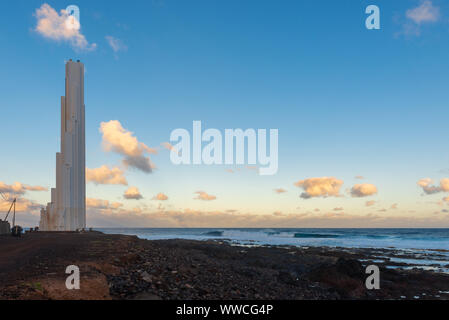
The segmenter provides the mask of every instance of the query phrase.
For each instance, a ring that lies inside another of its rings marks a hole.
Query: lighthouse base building
[[[40,230],[45,231],[74,231],[86,228],[85,173],[85,116],[84,93],[84,66],[80,61],[74,62],[71,60],[66,63],[65,96],[61,98],[61,151],[56,154],[56,188],[51,188],[51,199],[46,208],[41,209]]]

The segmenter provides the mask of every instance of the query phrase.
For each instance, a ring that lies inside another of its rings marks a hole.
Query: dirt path
[[[102,234],[97,232],[82,233],[38,233],[26,234],[22,238],[0,237],[0,299],[241,299],[449,299],[449,279],[449,275],[420,270],[401,271],[388,269],[385,265],[381,265],[381,290],[367,290],[365,286],[366,271],[360,260],[367,261],[374,259],[377,253],[371,249],[348,250],[321,248],[237,247],[213,241],[168,240],[154,241],[142,240],[132,236]],[[68,265],[79,266],[81,277],[81,290],[67,290],[65,286],[67,275],[65,271]]]

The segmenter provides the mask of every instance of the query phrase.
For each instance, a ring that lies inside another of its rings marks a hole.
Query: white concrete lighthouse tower
[[[65,97],[61,97],[61,152],[56,154],[56,188],[51,189],[51,202],[47,204],[47,208],[41,210],[40,230],[45,231],[73,231],[86,228],[85,173],[85,116],[84,93],[84,66],[80,61],[74,62],[71,60],[66,64]]]

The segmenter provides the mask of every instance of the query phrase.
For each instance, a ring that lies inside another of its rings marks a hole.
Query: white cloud
[[[171,143],[167,142],[163,142],[162,144],[161,142],[161,146],[162,146],[166,149],[171,151],[175,149],[173,145]]]
[[[371,201],[367,201],[365,204],[365,206],[370,207],[376,204],[376,201],[372,200]]]
[[[110,201],[106,200],[90,198],[86,198],[86,207],[89,209],[109,210],[116,210],[122,207],[123,205],[122,203],[116,202],[111,203]]]
[[[203,191],[196,191],[198,192],[194,192],[199,195],[195,198],[194,199],[198,200],[202,200],[207,201],[216,200],[216,196],[212,195],[210,195],[207,193]]]
[[[365,197],[373,195],[377,193],[377,188],[375,185],[371,184],[357,184],[353,186],[350,192],[352,197]]]
[[[416,183],[420,186],[424,188],[424,187],[428,186],[433,183],[433,180],[430,178],[425,178],[421,179]]]
[[[442,191],[447,192],[449,192],[449,178],[444,178],[440,180],[440,186],[442,190]]]
[[[412,8],[406,11],[405,16],[406,20],[402,24],[402,31],[396,34],[398,35],[415,36],[419,36],[421,33],[422,26],[426,24],[439,22],[440,16],[440,11],[439,7],[434,6],[431,0],[424,0],[418,7]]]
[[[132,167],[140,170],[146,173],[151,173],[155,166],[154,165],[146,154],[157,154],[156,150],[147,146],[136,138],[133,133],[123,128],[120,122],[116,120],[112,120],[108,122],[102,122],[100,126],[100,131],[102,134],[103,146],[106,151],[112,151],[122,155],[125,157],[123,161],[126,167]]]
[[[106,36],[105,38],[112,49],[115,53],[119,52],[120,51],[125,51],[128,49],[126,45],[124,44],[122,40],[119,39],[112,36]]]
[[[139,200],[143,198],[143,197],[140,192],[138,188],[136,187],[131,187],[126,190],[124,194],[124,198],[129,199],[135,200]]]
[[[21,182],[15,182],[14,184],[10,185],[5,184],[5,183],[0,181],[0,192],[8,194],[18,195],[22,195],[26,193],[24,192],[31,191],[48,191],[48,188],[40,186],[32,186],[20,183]]]
[[[430,0],[427,0],[422,2],[420,6],[406,11],[406,17],[415,23],[419,25],[423,23],[434,22],[438,21],[440,16],[440,12],[439,8],[434,6]]]
[[[433,180],[429,178],[423,178],[417,182],[417,185],[421,187],[425,193],[426,194],[433,194],[441,192],[449,192],[449,178],[444,178],[440,180],[440,185],[431,185],[433,184]]]
[[[179,154],[177,155],[182,155],[182,151],[178,151],[171,143],[167,142],[163,142],[162,144],[161,142],[161,146],[166,149],[170,151]]]
[[[284,213],[277,211],[272,214],[256,214],[237,212],[233,210],[215,211],[206,211],[191,209],[168,210],[161,208],[151,210],[138,207],[130,210],[121,208],[112,210],[100,210],[92,209],[88,210],[88,222],[90,226],[105,227],[111,226],[118,227],[155,227],[168,228],[172,227],[221,228],[304,228],[310,227],[321,228],[338,228],[342,227],[351,228],[366,227],[370,228],[383,227],[449,227],[449,215],[432,217],[427,216],[421,217],[412,216],[390,217],[383,215],[370,214],[366,215],[351,215],[340,212],[322,213]]]
[[[35,30],[37,32],[44,37],[52,40],[69,42],[72,47],[79,50],[94,50],[96,47],[96,43],[90,44],[89,43],[81,32],[81,25],[73,16],[68,14],[65,10],[61,10],[59,13],[49,5],[45,3],[40,8],[36,9],[35,15],[37,19],[37,24]]]
[[[154,198],[153,196],[153,200],[165,201],[168,200],[168,196],[163,193],[158,193]]]
[[[321,197],[340,196],[340,189],[343,184],[343,181],[332,177],[321,177],[317,178],[311,178],[299,181],[295,183],[295,186],[302,188],[305,191],[299,196],[304,199],[308,199],[314,197]]]
[[[127,185],[128,183],[124,175],[124,171],[117,167],[110,168],[105,165],[98,168],[92,169],[86,168],[86,182],[92,182],[98,185],[99,184],[124,185]]]
[[[16,212],[21,212],[34,213],[38,214],[39,210],[44,206],[40,204],[35,202],[35,201],[24,198],[17,198],[16,203]],[[6,214],[11,206],[11,199],[4,200],[1,196],[0,199],[0,212]],[[0,219],[4,219],[3,215]]]
[[[276,192],[274,193],[281,194],[281,193],[285,193],[288,191],[282,188],[277,188],[273,190]]]

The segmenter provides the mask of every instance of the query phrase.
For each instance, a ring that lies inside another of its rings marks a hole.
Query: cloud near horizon
[[[444,225],[449,225],[449,215],[418,217],[409,216],[403,217],[387,217],[375,214],[361,215],[351,215],[340,212],[308,213],[283,213],[277,210],[272,214],[262,214],[242,213],[231,210],[204,211],[191,209],[167,210],[161,208],[152,210],[148,210],[137,207],[129,210],[121,208],[115,209],[88,209],[88,219],[89,225],[97,227],[114,227],[118,226],[125,227],[150,227],[173,228],[180,227],[191,228],[285,228],[330,227],[334,228],[345,227],[349,228],[366,227],[372,228],[381,227],[434,227]]]
[[[352,197],[366,197],[371,196],[375,194],[377,194],[378,191],[376,186],[372,184],[356,184],[351,188],[350,193]]]
[[[17,199],[16,204],[16,213],[20,212],[21,213],[25,212],[27,213],[34,214],[38,214],[40,210],[40,209],[44,207],[44,205],[38,203],[32,200],[25,198],[21,197]],[[6,214],[11,206],[11,201],[7,200],[4,200],[4,199],[0,197],[0,211],[1,213],[6,215]],[[6,217],[1,215],[0,219],[4,219]]]
[[[107,185],[128,185],[127,179],[125,178],[123,170],[117,167],[110,168],[106,165],[101,166],[101,167],[93,169],[86,168],[86,182],[92,182],[98,185],[102,184]]]
[[[48,191],[48,188],[41,186],[32,186],[20,183],[21,182],[15,182],[15,183],[11,185],[7,185],[6,183],[0,181],[0,192],[7,194],[23,195],[24,194],[28,191],[38,191],[36,192]]]
[[[196,191],[198,192],[194,192],[199,195],[195,198],[193,199],[198,200],[209,201],[216,200],[216,196],[212,195],[210,195],[207,193],[203,191]]]
[[[163,193],[158,193],[154,198],[153,196],[153,200],[165,201],[168,200],[168,196]]]
[[[157,154],[157,150],[149,147],[143,143],[138,141],[138,140],[133,134],[133,133],[123,128],[121,124],[118,120],[112,120],[108,122],[101,122],[99,131],[102,133],[103,145],[104,149],[109,152],[115,152],[125,157],[122,163],[127,167],[132,167],[147,173],[151,173],[155,167],[149,156],[145,156],[145,154]]]
[[[437,193],[442,192],[449,192],[449,178],[444,178],[440,180],[440,185],[432,185],[434,181],[430,178],[423,178],[418,181],[417,184],[419,186],[423,189],[424,193],[428,195]]]
[[[11,206],[11,201],[13,198],[17,198],[16,203],[16,212],[27,213],[28,216],[26,220],[33,220],[34,215],[38,215],[40,210],[44,205],[38,203],[33,200],[27,199],[22,196],[29,191],[34,192],[41,192],[48,191],[48,188],[40,186],[32,186],[16,182],[12,185],[8,185],[4,182],[0,182],[0,191],[6,198],[0,197],[0,212],[6,214]],[[0,219],[4,219],[3,215]]]
[[[34,14],[37,20],[37,24],[35,28],[35,31],[44,37],[56,41],[67,41],[75,50],[95,50],[97,46],[95,43],[89,44],[85,37],[81,32],[81,25],[77,20],[64,9],[59,13],[45,2],[40,8],[36,9],[35,14]]]
[[[376,204],[376,201],[372,200],[368,201],[366,201],[365,205],[366,207],[370,207]]]
[[[90,198],[86,198],[86,208],[89,209],[109,210],[115,210],[120,208],[124,205],[123,204],[119,202],[111,202],[107,200],[98,199]]]
[[[340,189],[343,184],[343,181],[332,177],[321,177],[317,178],[311,178],[299,181],[294,184],[296,186],[303,189],[305,191],[299,196],[304,199],[309,199],[315,197],[329,197],[333,196],[337,197],[341,196],[340,193]]]
[[[138,188],[136,187],[131,187],[127,189],[124,194],[124,198],[130,200],[139,200],[143,198],[143,197],[140,192]]]

